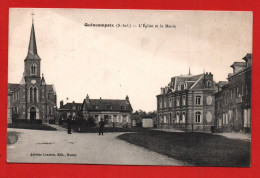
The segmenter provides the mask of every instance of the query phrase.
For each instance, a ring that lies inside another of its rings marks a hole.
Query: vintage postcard
[[[7,163],[62,163],[85,164],[140,165],[205,166],[251,167],[251,114],[252,72],[252,33],[253,13],[244,11],[202,11],[136,10],[77,9],[9,8],[8,72]]]

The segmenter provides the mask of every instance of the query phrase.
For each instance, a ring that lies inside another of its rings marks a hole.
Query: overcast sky
[[[156,110],[156,97],[160,92],[160,88],[166,86],[174,76],[188,73],[189,67],[191,68],[191,73],[195,75],[203,73],[203,70],[213,73],[214,81],[226,80],[228,73],[232,72],[230,65],[235,61],[241,61],[246,54],[252,52],[252,12],[183,11],[154,11],[132,10],[101,10],[79,9],[33,9],[36,38],[38,53],[41,58],[41,73],[44,73],[47,84],[54,84],[56,89],[58,106],[60,100],[64,100],[68,97],[70,102],[82,102],[87,94],[93,99],[101,97],[105,99],[124,99],[127,94],[134,110],[141,109],[147,111]],[[24,60],[27,54],[32,21],[32,9],[9,9],[9,46],[8,83],[19,83],[22,77],[24,66]],[[84,23],[94,23],[131,24],[132,28],[117,28],[85,27]],[[145,24],[153,25],[160,24],[176,25],[176,28],[133,28],[134,25]]]

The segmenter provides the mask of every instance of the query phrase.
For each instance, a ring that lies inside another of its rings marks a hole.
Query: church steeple
[[[32,18],[32,24],[30,38],[28,50],[28,52],[27,56],[25,60],[30,59],[35,59],[40,60],[40,58],[37,53],[37,49],[36,40],[34,26],[34,21]],[[34,15],[33,12],[32,15]]]
[[[40,74],[41,64],[41,60],[39,56],[38,57],[37,49],[35,33],[34,26],[34,21],[32,18],[32,22],[31,31],[29,43],[27,56],[24,61],[25,66],[24,70],[24,74],[25,78],[31,77],[33,78],[38,77],[36,78],[41,78]],[[32,15],[34,15],[33,12]]]

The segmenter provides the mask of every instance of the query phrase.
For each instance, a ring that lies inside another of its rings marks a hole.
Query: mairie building
[[[54,119],[56,107],[56,93],[54,85],[47,84],[44,78],[43,73],[41,77],[41,59],[38,54],[37,49],[35,33],[34,26],[34,21],[32,24],[27,57],[24,60],[24,70],[20,83],[8,83],[8,122],[29,122],[46,123],[49,119]]]
[[[157,97],[157,122],[159,127],[173,127],[180,128],[184,130],[191,130],[210,131],[212,125],[214,127],[214,112],[215,102],[213,94],[216,92],[215,83],[213,80],[213,74],[209,73],[204,73],[197,75],[192,75],[189,71],[189,75],[183,75],[172,77],[170,83],[165,87],[161,88],[161,93]]]

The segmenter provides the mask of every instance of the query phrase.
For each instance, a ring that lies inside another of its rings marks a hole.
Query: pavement
[[[100,136],[96,133],[77,133],[67,134],[66,130],[62,129],[58,129],[58,131],[44,131],[40,130],[18,129],[8,128],[8,131],[16,131],[19,135],[18,141],[15,144],[7,146],[7,162],[24,163],[64,163],[87,164],[104,164],[137,165],[166,165],[181,166],[186,165],[184,162],[176,160],[166,156],[141,147],[139,147],[124,141],[117,138],[117,136],[124,133],[105,133],[104,136]]]

